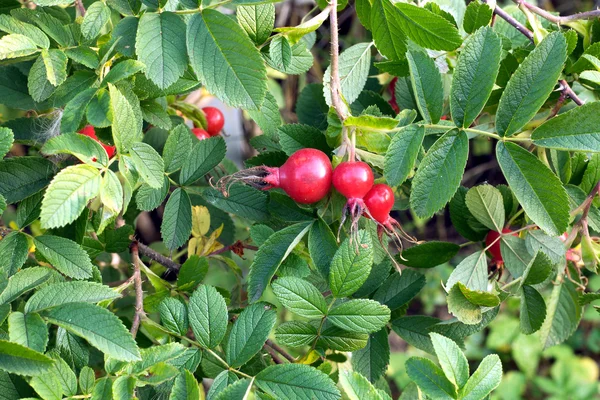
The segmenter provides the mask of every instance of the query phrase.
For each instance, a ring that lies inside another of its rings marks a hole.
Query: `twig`
[[[275,363],[276,364],[282,364],[284,363],[274,350],[269,346],[265,344],[264,346],[263,344],[263,348],[268,352]]]
[[[295,361],[294,357],[293,357],[286,352],[286,351],[271,340],[267,338],[266,344],[273,349],[279,353],[285,358],[292,363],[296,362]]]
[[[547,11],[535,5],[523,0],[512,0],[516,3],[523,6],[532,12],[549,21],[560,25],[566,23],[578,20],[587,20],[596,18],[600,18],[600,10],[596,9],[596,10],[589,11],[566,16],[562,16],[554,15]]]
[[[141,321],[145,316],[143,307],[143,294],[140,267],[140,263],[138,241],[133,241],[130,247],[134,270],[133,274],[135,290],[135,311],[130,332],[134,338],[136,337]]]
[[[138,242],[134,242],[138,244],[139,253],[157,262],[171,270],[179,271],[181,265],[175,262],[169,258],[161,254],[147,246]]]
[[[75,0],[75,4],[81,15],[83,17],[85,16],[86,10],[83,4],[83,1],[81,0]]]
[[[496,5],[493,11],[497,15],[504,19],[508,23],[514,27],[525,36],[530,40],[530,42],[534,43],[534,37],[533,33],[518,21],[506,12],[503,9]],[[486,3],[490,0],[482,0],[482,2]]]
[[[562,87],[562,92],[567,96],[573,100],[573,102],[579,106],[583,105],[584,103],[576,94],[565,80],[564,79],[559,81],[559,83]]]

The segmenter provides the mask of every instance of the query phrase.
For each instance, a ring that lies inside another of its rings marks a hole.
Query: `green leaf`
[[[152,188],[147,184],[142,184],[136,195],[136,204],[138,209],[146,211],[151,211],[159,207],[165,199],[169,191],[170,187],[170,183],[166,174],[163,178],[163,183],[161,187],[157,189]]]
[[[415,268],[432,268],[448,262],[457,254],[460,249],[459,246],[453,243],[437,241],[426,241],[428,242],[421,243],[406,249],[402,252],[400,262],[407,266]]]
[[[348,104],[355,101],[363,89],[367,81],[371,60],[371,47],[372,43],[360,43],[350,47],[341,53],[339,57],[339,73],[341,94]],[[331,65],[326,70],[323,79],[324,85],[323,92],[325,97],[326,103],[331,106],[332,105],[330,84],[331,76]]]
[[[292,62],[292,48],[288,40],[283,36],[275,36],[269,45],[269,59],[275,68],[279,70],[284,72],[290,66]]]
[[[95,39],[100,33],[110,18],[111,14],[110,8],[102,1],[96,1],[90,5],[87,9],[81,25],[81,32],[86,39]]]
[[[459,388],[463,387],[469,378],[469,365],[465,356],[459,347],[455,342],[448,338],[439,334],[431,332],[429,336],[430,336],[436,355],[444,373],[448,379]]]
[[[377,400],[381,399],[373,385],[362,375],[356,372],[347,370],[340,371],[339,381],[344,391],[350,400],[360,400],[364,399]]]
[[[412,192],[410,198],[411,207],[420,218],[428,218],[444,207],[456,192],[460,184],[468,156],[469,144],[468,137],[463,131],[451,130],[438,139],[429,150],[419,166],[412,183]]]
[[[27,85],[29,93],[35,102],[40,102],[45,101],[53,94],[56,89],[56,87],[50,83],[46,69],[43,57],[39,56],[35,61],[29,72]]]
[[[338,248],[335,237],[329,226],[321,219],[318,219],[311,227],[308,238],[308,247],[311,258],[318,270],[325,279],[329,279],[330,268],[331,262]]]
[[[462,44],[462,40],[456,27],[450,22],[444,18],[426,9],[415,5],[404,3],[394,3],[394,5],[399,11],[398,23],[405,34],[413,41],[419,45],[434,50],[442,50],[451,51],[456,49]]]
[[[465,385],[460,391],[460,398],[466,400],[474,400],[483,399],[487,397],[491,391],[498,387],[502,379],[502,364],[497,354],[492,354],[485,357],[480,364],[478,368],[469,379]]]
[[[0,127],[0,158],[4,158],[11,148],[14,141],[14,135],[11,129],[4,127]]]
[[[426,280],[424,275],[413,270],[407,269],[401,274],[394,274],[385,281],[381,287],[377,290],[373,296],[373,299],[387,306],[392,310],[396,310],[406,304],[417,295],[424,286],[425,286]]]
[[[529,285],[523,285],[522,290],[520,304],[520,330],[525,334],[531,334],[539,330],[546,316],[546,305],[544,299],[538,291]]]
[[[117,360],[124,361],[135,361],[140,360],[140,354],[136,344],[131,335],[124,326],[120,319],[110,311],[97,306],[85,303],[72,303],[54,308],[46,315],[49,322],[59,326],[70,332],[87,340],[90,344],[109,356]]]
[[[505,220],[505,212],[502,194],[498,189],[488,184],[484,184],[471,188],[466,195],[466,204],[470,212],[479,222],[491,230],[498,232],[502,232]]]
[[[481,27],[489,25],[492,18],[493,11],[488,4],[480,2],[481,1],[477,0],[469,3],[464,16],[463,27],[466,32],[470,34],[474,32]]]
[[[191,233],[192,225],[192,218],[191,203],[187,192],[178,187],[171,195],[166,204],[161,227],[161,235],[167,248],[172,249],[180,248],[188,239]]]
[[[192,255],[182,265],[177,278],[177,286],[179,290],[190,291],[196,288],[201,282],[207,274],[209,267],[207,259],[196,255]]]
[[[158,14],[154,13],[146,13],[142,15],[138,26],[136,44],[136,53],[140,61],[146,65],[146,76],[161,89],[165,89],[177,81],[183,74],[187,65],[187,56],[185,43],[182,39],[185,35],[186,27],[185,23],[181,17],[171,12],[163,12]]]
[[[56,373],[52,371],[40,375],[32,377],[29,383],[30,385],[36,392],[40,397],[46,400],[61,400],[63,396],[62,389],[59,379]]]
[[[342,329],[349,331],[361,333],[372,333],[377,331],[384,327],[389,320],[390,316],[390,309],[376,301],[367,299],[355,299],[342,303],[329,311],[327,318],[330,322]]]
[[[3,304],[9,303],[16,299],[23,294],[35,288],[43,283],[51,277],[50,269],[42,267],[32,267],[21,270],[10,277],[4,289],[0,295],[0,305]]]
[[[317,30],[329,16],[329,10],[324,10],[317,15],[304,22],[299,25],[291,27],[278,27],[273,31],[283,33],[287,37],[291,44],[295,44],[306,35],[307,35]]]
[[[281,127],[282,121],[277,102],[271,92],[267,92],[260,110],[248,110],[249,115],[258,125],[266,137],[272,137],[276,134],[277,128]],[[251,139],[257,139],[263,136],[256,136]],[[303,121],[299,118],[300,122]]]
[[[188,185],[196,181],[202,177],[221,162],[225,156],[226,150],[225,142],[221,136],[218,136],[196,142],[188,158],[182,167],[179,181],[184,185]]]
[[[64,51],[68,58],[72,60],[89,68],[94,69],[98,67],[99,61],[98,54],[88,47],[84,46],[77,47],[66,49]],[[93,77],[95,82],[97,77],[94,73]]]
[[[40,375],[48,371],[52,366],[53,360],[45,355],[36,351],[20,345],[6,341],[0,339],[0,369],[13,374],[32,376]]]
[[[113,398],[112,387],[113,383],[112,379],[108,377],[104,377],[99,379],[95,384],[92,394],[92,398],[95,400],[112,400]]]
[[[192,67],[209,91],[224,102],[233,107],[241,107],[245,109],[258,109],[263,101],[267,90],[266,79],[266,69],[259,52],[241,27],[231,18],[215,10],[205,10],[200,14],[196,14],[189,20],[187,30],[187,47]]]
[[[118,214],[123,209],[124,197],[123,187],[116,174],[111,170],[107,170],[103,178],[100,194],[100,201],[102,202],[104,209],[103,208],[104,213],[110,212],[114,215]]]
[[[141,103],[141,106],[143,118],[146,121],[150,124],[156,127],[164,129],[170,129],[172,124],[170,116],[167,112],[164,107],[155,100],[148,100]]]
[[[8,328],[10,341],[30,348],[42,353],[45,351],[48,340],[48,329],[42,318],[37,314],[24,314],[20,312],[12,312],[8,319]]]
[[[540,331],[540,338],[544,349],[554,346],[563,342],[571,336],[578,326],[582,313],[582,309],[577,299],[577,294],[572,284],[568,282],[563,282],[554,286],[549,300],[548,300],[546,317]]]
[[[487,307],[493,307],[497,306],[500,302],[498,295],[489,292],[485,290],[474,290],[467,288],[462,282],[457,282],[456,286],[458,286],[460,290],[466,299],[471,303],[475,305]]]
[[[205,347],[210,348],[216,347],[223,339],[226,332],[228,319],[227,307],[224,299],[213,286],[200,285],[190,298],[189,307],[189,322],[197,341]]]
[[[143,70],[147,67],[142,62],[135,60],[124,60],[115,65],[113,65],[102,81],[102,87],[109,83],[116,83],[120,81],[128,78]]]
[[[329,278],[330,286],[332,293],[335,297],[348,297],[361,287],[368,277],[373,263],[373,246],[369,233],[364,230],[360,230],[351,244],[349,237],[342,244],[336,252],[331,262],[331,268]]]
[[[177,376],[173,385],[173,388],[170,393],[169,400],[193,400],[201,398],[201,394],[200,389],[196,380],[193,374],[189,370],[184,370],[181,374]]]
[[[457,282],[450,290],[448,293],[447,298],[448,311],[456,317],[460,321],[468,325],[474,325],[480,323],[482,320],[482,311],[480,306],[472,303],[465,295],[463,291],[465,287],[461,282]]]
[[[323,86],[322,84],[311,83],[304,87],[297,99],[296,106],[296,112],[299,123],[313,126],[321,130],[325,130],[327,127],[327,115],[329,111],[329,108],[325,101]]]
[[[538,158],[514,143],[497,142],[496,155],[503,173],[512,191],[527,214],[542,230],[551,235],[558,236],[566,230],[569,220],[568,196],[559,179]]]
[[[426,122],[435,124],[439,121],[443,110],[443,97],[444,97],[442,80],[440,72],[433,59],[429,57],[427,53],[420,51],[412,51],[406,52],[410,71],[410,79],[418,110],[423,118]]]
[[[144,181],[151,187],[157,189],[162,187],[164,180],[164,163],[162,158],[151,145],[141,142],[133,143],[133,144],[130,150],[133,163],[136,169]]]
[[[79,384],[83,393],[87,394],[91,393],[94,385],[95,379],[95,374],[93,369],[87,366],[80,371],[79,380]]]
[[[136,383],[136,378],[134,377],[124,375],[117,378],[113,381],[112,391],[113,395],[113,400],[128,400],[134,398],[134,394]]]
[[[236,374],[228,370],[224,370],[216,376],[206,396],[206,400],[212,400],[216,399],[219,394],[227,387],[238,381],[239,379]]]
[[[548,120],[540,126],[533,132],[532,137],[535,145],[550,148],[569,151],[600,152],[600,131],[597,126],[600,122],[600,103],[595,102],[591,102],[575,108],[568,111]]]
[[[470,255],[461,261],[458,265],[452,272],[446,284],[447,289],[451,289],[456,283],[461,282],[466,287],[472,290],[483,291],[487,290],[488,282],[488,272],[487,259],[484,251],[479,251]]]
[[[239,184],[233,184],[228,190],[228,196],[215,189],[209,189],[204,192],[206,201],[221,210],[247,218],[255,221],[266,220],[269,215],[267,203],[268,198],[267,194],[257,189],[247,186]]]
[[[70,154],[76,157],[87,164],[91,165],[98,168],[104,167],[108,165],[108,156],[106,152],[99,142],[85,135],[74,133],[65,133],[50,139],[44,145],[40,151],[45,155]]]
[[[514,278],[521,276],[526,269],[532,258],[528,251],[524,239],[510,235],[502,235],[500,242],[501,255],[502,255],[505,266]]]
[[[8,277],[12,276],[22,267],[26,260],[29,252],[29,244],[26,236],[20,232],[11,232],[0,241],[0,269],[4,271]]]
[[[181,124],[171,130],[165,144],[163,152],[163,158],[166,172],[171,173],[176,171],[182,167],[189,155],[193,145],[191,133],[185,125]]]
[[[444,376],[444,372],[436,365],[428,359],[417,357],[410,357],[405,364],[406,372],[411,380],[417,384],[422,391],[430,397],[441,400],[444,399],[453,399],[457,398],[457,391],[455,386]]]
[[[298,321],[289,321],[278,326],[275,331],[275,336],[278,342],[285,346],[294,347],[300,347],[308,345],[314,342],[318,337],[316,328],[308,322]]]
[[[50,41],[44,32],[37,27],[28,23],[19,20],[7,14],[2,14],[0,17],[0,30],[12,34],[17,34],[25,36],[32,40],[37,46],[46,49],[50,47]]]
[[[34,242],[36,246],[36,250],[51,264],[60,272],[67,276],[77,279],[84,279],[92,277],[93,266],[88,255],[77,243],[62,237],[47,235],[34,237]]]
[[[253,379],[243,378],[236,381],[230,385],[226,387],[219,393],[213,398],[216,400],[221,400],[238,399],[242,400],[248,398],[253,384]]]
[[[293,154],[297,151],[304,148],[312,148],[320,150],[327,154],[331,151],[327,143],[325,135],[320,131],[318,129],[308,125],[294,124],[285,124],[277,130],[280,144],[284,152],[289,156]]]
[[[322,318],[327,312],[327,305],[320,291],[312,284],[302,279],[294,277],[282,277],[273,282],[272,287],[274,293],[283,306],[293,313],[306,318]]]
[[[177,334],[184,336],[186,335],[189,326],[188,315],[186,304],[177,298],[167,298],[162,300],[158,308],[160,315],[161,322],[164,327]]]
[[[555,86],[562,70],[567,56],[566,50],[567,46],[565,37],[559,32],[553,32],[546,37],[525,59],[520,65],[509,81],[501,97],[496,116],[496,130],[502,136],[512,136],[527,124],[545,102]]]
[[[355,351],[364,348],[368,341],[369,335],[362,333],[345,331],[337,327],[333,326],[324,330],[319,334],[318,345],[336,351]]]
[[[541,251],[537,251],[535,256],[527,266],[522,276],[522,281],[524,285],[532,285],[539,284],[545,281],[550,275],[553,269],[553,263],[545,253]]]
[[[402,28],[400,21],[402,17],[400,12],[390,0],[374,0],[371,4],[369,19],[368,23],[372,32],[375,45],[381,54],[391,60],[400,60],[404,59],[407,48],[407,40],[406,35]]]
[[[466,40],[464,48],[460,54],[453,76],[450,97],[450,106],[453,121],[460,127],[469,127],[477,117],[484,107],[492,91],[499,70],[501,57],[502,45],[500,38],[491,28],[485,27],[476,32]]]
[[[66,104],[61,121],[61,132],[74,132],[78,130],[82,119],[88,105],[97,92],[97,88],[89,88],[80,92]]]
[[[38,290],[30,297],[25,305],[24,312],[31,313],[43,311],[58,306],[67,304],[84,302],[97,303],[101,301],[119,298],[121,295],[109,287],[95,282],[79,281],[72,281],[70,282],[61,282],[50,284]]]
[[[262,45],[269,37],[274,27],[275,19],[275,6],[271,3],[264,4],[260,4],[247,6],[237,6],[236,15],[238,23],[250,38],[256,45]]]
[[[261,350],[270,333],[277,319],[277,313],[268,303],[259,302],[250,305],[241,312],[234,324],[229,334],[229,338],[225,347],[226,361],[230,367],[237,368],[243,365],[247,362],[257,353]]]
[[[20,201],[36,193],[47,186],[54,174],[54,166],[51,161],[40,157],[15,157],[0,161],[0,193],[6,200],[9,205]]]
[[[408,125],[396,133],[392,138],[389,146],[385,155],[384,175],[388,184],[393,187],[401,185],[408,177],[413,170],[423,142],[425,131],[424,126],[414,125]]]
[[[53,373],[57,376],[59,381],[62,388],[63,393],[68,396],[73,396],[77,394],[77,378],[75,374],[71,368],[58,354],[58,352],[52,352],[48,355],[53,358],[54,364],[52,369]]]
[[[27,56],[36,53],[38,50],[36,43],[28,37],[20,34],[10,34],[0,38],[0,60],[9,59]]]
[[[283,262],[301,240],[311,227],[312,222],[302,222],[290,226],[274,233],[258,250],[250,267],[250,271],[248,277],[248,297],[250,302],[256,302],[261,296],[282,262]]]
[[[324,373],[308,365],[296,364],[281,364],[268,367],[256,375],[255,382],[260,389],[277,398],[295,398],[329,400],[338,400],[340,397],[340,393],[331,379]]]
[[[108,84],[111,102],[111,111],[113,116],[112,131],[113,139],[118,153],[128,153],[134,143],[142,140],[142,123],[141,118],[138,118],[134,110],[133,106],[123,92],[113,85]]]
[[[541,231],[537,230],[538,231],[531,231],[526,237],[526,246],[530,254],[535,254],[539,251],[544,253],[550,260],[554,264],[564,264],[566,251],[563,241],[558,237],[553,237],[548,235]]]
[[[53,86],[58,86],[66,80],[67,76],[67,57],[63,51],[55,49],[45,50],[45,49],[40,53],[43,60],[48,80]]]
[[[387,329],[384,328],[377,332],[370,334],[367,344],[364,348],[358,350],[353,353],[351,358],[352,368],[356,371],[364,376],[373,384],[377,381],[384,375],[390,361],[390,348]]]

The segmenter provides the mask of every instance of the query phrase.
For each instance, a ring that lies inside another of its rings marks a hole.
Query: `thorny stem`
[[[596,9],[596,10],[589,11],[566,16],[562,16],[554,15],[547,11],[535,5],[523,0],[512,0],[517,4],[526,8],[541,17],[559,25],[565,23],[572,22],[578,20],[585,20],[594,19],[600,17],[600,10]]]
[[[285,363],[283,361],[278,355],[276,351],[266,344],[262,346],[269,354],[274,362],[276,363],[274,364],[281,364]]]
[[[295,362],[295,359],[282,348],[271,340],[267,338],[266,345],[267,345],[279,353],[290,362],[293,363]]]
[[[134,270],[133,276],[135,291],[135,312],[131,328],[131,333],[134,338],[136,337],[141,321],[145,314],[143,306],[143,294],[140,267],[140,263],[138,241],[133,241],[130,247]]]

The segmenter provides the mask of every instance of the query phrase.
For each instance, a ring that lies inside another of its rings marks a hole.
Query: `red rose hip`
[[[113,146],[107,145],[101,142],[96,135],[94,127],[92,125],[88,125],[79,131],[80,135],[81,134],[89,137],[95,140],[102,145],[102,146],[106,151],[108,155],[109,158],[112,158],[115,153],[116,148]]]
[[[211,137],[204,129],[200,128],[194,128],[193,127],[192,132],[199,140],[203,140]]]
[[[214,107],[205,107],[201,109],[204,113],[207,121],[207,126],[206,131],[210,136],[214,136],[218,135],[223,128],[225,122],[223,113],[218,109]]]

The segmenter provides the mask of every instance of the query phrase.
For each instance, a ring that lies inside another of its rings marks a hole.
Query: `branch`
[[[169,269],[175,271],[179,271],[181,265],[175,262],[169,258],[161,254],[147,246],[143,244],[138,242],[133,242],[138,244],[139,249],[139,253],[159,263]]]
[[[135,338],[141,323],[142,318],[146,316],[143,307],[143,294],[140,267],[139,249],[138,242],[134,241],[130,247],[134,270],[133,276],[135,289],[135,311],[131,329],[131,335]]]
[[[275,363],[276,364],[283,364],[283,362],[279,356],[277,354],[271,347],[266,344],[262,347],[268,352]]]
[[[512,0],[516,3],[523,6],[532,12],[549,21],[558,24],[558,25],[578,20],[586,20],[598,18],[600,17],[600,10],[596,9],[596,10],[589,11],[566,16],[562,16],[554,15],[547,11],[535,5],[523,0]]]
[[[338,0],[331,0],[330,7],[331,48],[331,74],[330,85],[332,104],[341,122],[343,122],[345,118],[344,107],[341,95],[341,86],[339,74],[339,39],[337,11]]]
[[[267,338],[266,345],[267,345],[279,353],[290,362],[293,363],[295,362],[295,358],[290,355],[282,348],[275,343],[271,340]]]
[[[573,100],[573,102],[579,106],[583,105],[584,101],[579,98],[569,85],[565,79],[559,81],[560,86],[561,84],[563,94],[564,94]]]

